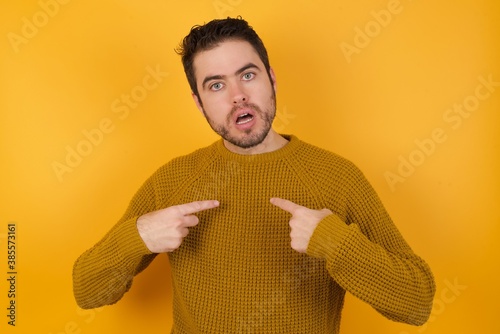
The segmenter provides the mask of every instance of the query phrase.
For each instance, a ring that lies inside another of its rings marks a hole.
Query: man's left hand
[[[311,237],[314,231],[321,220],[332,213],[329,209],[313,210],[285,199],[277,198],[271,198],[271,203],[276,206],[292,214],[289,224],[291,228],[290,236],[291,238],[291,247],[295,250],[302,253],[306,252]]]

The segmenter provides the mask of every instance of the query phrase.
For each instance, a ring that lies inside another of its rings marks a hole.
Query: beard
[[[217,124],[210,118],[209,118],[203,109],[203,112],[211,128],[226,141],[234,145],[244,149],[250,148],[258,145],[264,141],[270,131],[276,112],[276,97],[274,92],[270,98],[270,102],[269,106],[266,110],[262,110],[258,105],[251,103],[242,103],[232,108],[226,119],[226,124]],[[230,129],[234,114],[242,108],[248,108],[254,111],[254,117],[259,118],[263,121],[263,126],[259,129],[248,129],[243,132],[246,135],[237,137],[231,134]]]

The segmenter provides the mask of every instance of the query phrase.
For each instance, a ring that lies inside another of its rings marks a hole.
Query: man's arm
[[[348,225],[335,215],[331,215],[321,221],[311,238],[307,251],[310,256],[325,258],[327,269],[334,280],[346,290],[355,296],[369,304],[389,319],[414,325],[423,325],[429,317],[432,307],[432,303],[435,291],[434,279],[428,265],[408,248],[403,243],[396,232],[389,237],[397,238],[393,241],[402,245],[400,249],[390,247],[382,241],[375,239],[370,240],[361,230],[360,226],[355,223]]]
[[[213,200],[193,202],[156,210],[156,197],[152,176],[135,195],[122,219],[110,230],[100,242],[80,256],[74,265],[73,278],[74,294],[79,306],[83,308],[94,308],[115,303],[131,288],[133,277],[148,266],[158,253],[175,251],[179,247],[188,233],[189,228],[198,224],[199,220],[194,214],[200,211],[217,207],[219,203]]]
[[[319,210],[312,210],[286,200],[274,198],[271,203],[293,214],[290,220],[292,248],[300,252],[304,252],[312,256],[326,259],[326,267],[333,279],[347,291],[369,304],[389,319],[415,325],[422,325],[429,317],[435,290],[434,278],[427,264],[413,252],[400,234],[383,207],[374,190],[359,171],[352,179],[355,179],[348,196],[347,223],[327,209]]]

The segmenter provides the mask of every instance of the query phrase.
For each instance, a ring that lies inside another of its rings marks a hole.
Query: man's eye
[[[255,74],[251,72],[247,73],[246,72],[243,76],[243,79],[246,80],[250,80],[254,78]]]
[[[222,83],[214,83],[216,84],[211,85],[211,89],[216,91],[222,89],[223,86]]]

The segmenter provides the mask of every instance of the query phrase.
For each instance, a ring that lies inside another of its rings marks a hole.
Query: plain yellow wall
[[[115,223],[142,182],[160,165],[177,156],[209,144],[217,139],[194,105],[178,56],[172,50],[194,25],[219,17],[243,15],[265,41],[278,79],[278,116],[275,123],[276,129],[338,153],[355,162],[368,176],[409,244],[431,264],[438,285],[433,313],[427,325],[419,328],[391,322],[348,294],[341,333],[415,334],[420,333],[499,333],[498,310],[500,166],[499,146],[500,76],[500,2],[493,0],[424,1],[420,0],[305,1],[221,0],[174,1],[44,0],[1,1],[0,116],[1,156],[0,269],[0,328],[2,333],[168,333],[171,325],[171,290],[167,257],[162,254],[146,271],[137,277],[131,291],[116,305],[86,312],[78,309],[72,295],[71,268],[78,255],[91,246]],[[9,223],[16,223],[16,327],[8,326],[9,290],[6,243]]]

